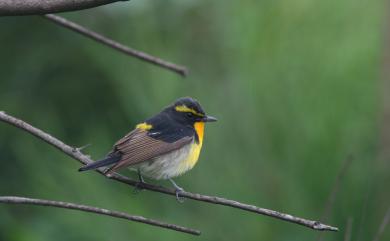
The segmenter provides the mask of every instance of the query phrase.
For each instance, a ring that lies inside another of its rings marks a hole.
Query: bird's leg
[[[184,201],[184,197],[180,197],[179,194],[185,191],[184,190],[184,189],[177,185],[173,180],[174,179],[169,178],[170,183],[171,182],[175,189],[176,199],[178,202],[183,203]]]
[[[143,188],[141,186],[146,183],[143,178],[141,172],[139,168],[137,169],[138,177],[139,180],[137,184],[135,184],[133,193],[136,194],[143,190]]]
[[[145,182],[141,174],[141,172],[139,168],[137,173],[138,173],[139,182],[141,183],[145,183]]]

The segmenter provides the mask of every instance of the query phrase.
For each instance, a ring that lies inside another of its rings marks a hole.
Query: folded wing
[[[118,153],[121,155],[121,159],[113,166],[109,169],[108,173],[114,172],[116,170],[120,168],[129,166],[137,164],[154,158],[159,156],[181,148],[186,145],[191,143],[193,141],[193,137],[189,136],[185,136],[180,138],[176,138],[177,140],[171,143],[160,140],[149,136],[147,131],[139,129],[135,129],[127,135],[118,141],[114,146],[114,153]]]

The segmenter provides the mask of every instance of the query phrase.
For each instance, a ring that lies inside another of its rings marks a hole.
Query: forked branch
[[[90,206],[66,202],[39,199],[35,199],[23,197],[11,196],[0,196],[0,203],[15,204],[25,204],[43,206],[48,206],[66,209],[71,209],[103,215],[114,217],[142,223],[160,227],[173,230],[190,234],[195,235],[200,235],[200,231],[172,224],[170,224],[147,218],[140,216],[136,216],[121,212]]]
[[[227,199],[219,197],[202,195],[200,194],[188,192],[184,192],[179,195],[194,200],[196,200],[221,205],[227,206],[259,214],[268,216],[314,229],[314,230],[331,231],[338,231],[338,228],[324,224],[318,221],[310,220],[298,217],[268,209],[262,208],[252,205],[241,203],[237,201]],[[11,116],[3,112],[0,112],[0,120],[32,134],[33,135],[52,145],[66,154],[84,164],[87,164],[93,162],[90,158],[82,153],[79,148],[68,146],[61,141],[37,128],[21,120]],[[143,183],[139,183],[124,176],[119,174],[114,174],[111,179],[133,186],[138,185],[138,187],[152,191],[163,193],[175,196],[175,191],[173,190],[158,186]],[[96,171],[104,176],[103,171],[104,170],[100,169]]]

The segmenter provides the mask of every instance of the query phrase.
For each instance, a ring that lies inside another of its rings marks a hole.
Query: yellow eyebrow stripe
[[[136,128],[144,130],[147,130],[145,131],[152,129],[153,126],[144,122],[142,123],[141,123],[137,125],[136,124]]]
[[[195,111],[194,109],[190,108],[185,105],[179,105],[181,106],[176,106],[175,109],[176,111],[181,112],[189,112],[199,116],[203,117],[204,115]]]

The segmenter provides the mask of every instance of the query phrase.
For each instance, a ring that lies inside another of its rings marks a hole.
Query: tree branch
[[[126,1],[124,0],[71,0],[73,1],[65,0],[0,0],[0,16],[5,16],[28,15],[33,15],[62,12],[79,10],[91,8],[120,1]]]
[[[67,202],[47,200],[13,196],[0,196],[0,203],[15,204],[25,204],[43,206],[48,206],[60,208],[77,210],[87,212],[114,217],[142,223],[160,227],[173,230],[190,234],[195,235],[201,235],[200,231],[172,224],[170,224],[151,219],[146,218],[141,216],[136,216],[121,212],[104,209],[96,207],[77,204]]]
[[[196,200],[221,205],[227,206],[259,214],[268,216],[285,221],[297,224],[317,230],[328,231],[338,231],[338,228],[327,225],[317,221],[309,220],[283,213],[247,204],[241,203],[237,201],[227,199],[213,196],[209,196],[188,192],[184,192],[179,195],[194,200]],[[6,114],[4,112],[0,112],[0,120],[25,131],[37,137],[60,150],[66,154],[84,164],[87,164],[93,162],[90,158],[82,153],[79,148],[72,147],[65,144],[61,141],[21,120]],[[122,175],[114,173],[111,178],[111,179],[133,186],[138,185],[138,187],[152,191],[163,193],[175,196],[175,191],[173,190],[162,187],[144,183],[139,183]],[[103,169],[99,169],[96,171],[103,175]]]
[[[107,46],[125,54],[139,59],[141,60],[155,65],[175,72],[185,77],[188,73],[188,69],[186,67],[177,65],[167,61],[161,59],[140,51],[130,48],[120,43],[115,41],[95,32],[75,23],[68,20],[62,17],[52,14],[47,14],[43,16],[53,22],[63,27],[67,28],[84,36],[94,40],[97,42]]]

